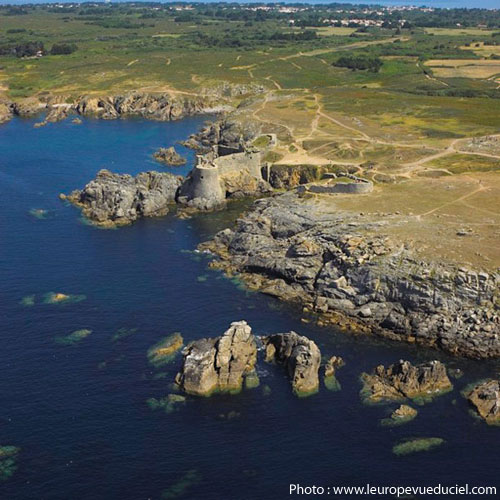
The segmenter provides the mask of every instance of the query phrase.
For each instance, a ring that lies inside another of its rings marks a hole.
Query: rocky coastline
[[[200,250],[210,252],[217,257],[211,265],[243,279],[249,287],[299,305],[305,314],[314,314],[321,324],[333,324],[356,333],[362,333],[439,348],[453,354],[479,359],[500,357],[500,327],[499,306],[500,272],[488,273],[446,263],[425,261],[416,257],[412,249],[393,241],[384,234],[384,222],[358,214],[327,211],[316,199],[301,198],[296,192],[287,193],[256,201],[251,211],[238,220],[235,227],[221,231],[210,241],[200,245]]]
[[[182,352],[183,360],[174,381],[174,389],[186,395],[170,394],[169,398],[179,398],[185,402],[186,396],[207,397],[219,394],[235,395],[244,390],[256,389],[260,384],[259,367],[261,362],[276,365],[276,369],[283,368],[291,384],[293,394],[298,397],[308,397],[320,391],[320,372],[323,368],[326,389],[337,391],[342,389],[335,378],[336,370],[344,365],[342,358],[336,355],[323,358],[320,350],[314,341],[293,331],[266,335],[255,335],[250,325],[244,320],[231,322],[228,329],[221,336],[204,338],[189,342]],[[359,395],[364,404],[393,406],[389,417],[381,420],[380,425],[391,427],[409,423],[420,413],[407,403],[412,402],[420,406],[433,402],[435,398],[455,390],[448,375],[450,371],[440,360],[431,360],[416,365],[404,359],[387,366],[379,365],[369,373],[361,373],[359,379],[362,386]],[[467,386],[461,393],[474,410],[474,414],[489,425],[500,425],[500,388],[498,380],[488,379]],[[169,362],[182,345],[184,339],[178,334],[174,334],[161,342],[148,352],[149,359],[154,354],[163,356],[166,348]],[[335,387],[327,383],[327,379],[335,379]]]
[[[32,97],[16,101],[12,101],[6,98],[0,99],[0,123],[10,120],[15,116],[26,117],[33,117],[41,113],[46,113],[45,119],[37,124],[39,126],[65,119],[70,114],[75,114],[81,116],[89,116],[104,119],[116,119],[124,117],[138,116],[146,119],[162,121],[172,121],[199,114],[218,113],[230,109],[224,98],[213,95],[190,95],[160,92],[128,92],[123,94],[113,95],[86,95],[75,98],[64,96],[46,96]]]
[[[374,216],[324,209],[314,196],[305,194],[298,189],[257,201],[250,212],[237,221],[236,227],[222,231],[199,248],[218,256],[211,264],[231,275],[238,274],[251,288],[300,305],[305,315],[312,315],[320,325],[333,324],[350,331],[439,348],[456,355],[480,359],[500,357],[500,271],[486,272],[448,263],[426,261],[418,258],[412,248],[383,234],[386,222]],[[267,195],[283,176],[274,170],[264,181],[264,167],[259,153],[250,146],[261,130],[253,123],[243,123],[226,117],[207,125],[183,143],[199,152],[196,165],[185,179],[155,172],[141,173],[135,180],[129,176],[102,172],[82,190],[61,197],[82,208],[83,214],[93,223],[103,228],[131,223],[141,217],[163,215],[176,203],[181,209],[180,214],[224,208],[228,199]],[[115,118],[134,114],[154,119],[171,120],[206,110],[213,97],[184,98],[130,92],[125,96],[110,98],[86,97],[71,105],[78,114],[97,114],[102,118]],[[26,114],[39,110],[39,104],[13,107],[15,113]],[[67,104],[50,102],[56,116],[67,114]]]

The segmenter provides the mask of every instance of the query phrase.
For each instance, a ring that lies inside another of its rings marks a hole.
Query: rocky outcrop
[[[81,191],[77,190],[68,195],[61,195],[61,199],[66,199],[77,206],[81,207],[83,215],[96,225],[108,227],[128,224],[142,217],[160,216],[167,213],[169,205],[174,203],[176,192],[181,182],[181,178],[168,173],[150,172],[143,172],[134,177],[127,175],[114,174],[107,170],[101,170],[95,179],[88,183]]]
[[[177,153],[177,152],[173,146],[168,148],[161,148],[152,155],[158,161],[166,164],[172,166],[180,166],[186,164],[187,160]]]
[[[319,387],[319,378],[318,373],[321,361],[321,354],[319,349],[315,343],[311,340],[294,332],[272,335],[261,338],[266,349],[266,361],[282,364],[285,368],[291,380],[292,386],[295,393],[300,396],[308,395],[316,392]]]
[[[335,376],[336,372],[337,369],[342,367],[345,364],[342,358],[338,356],[332,356],[326,363],[325,365],[324,372],[325,377],[331,377]]]
[[[479,416],[485,420],[489,424],[500,425],[500,380],[486,380],[474,386],[471,390],[467,391],[465,395],[469,401],[475,408]]]
[[[153,93],[131,92],[123,95],[98,97],[94,96],[85,96],[77,100],[74,106],[75,111],[81,115],[91,115],[106,119],[114,119],[125,116],[139,116],[149,119],[164,121],[171,121],[201,113],[216,111],[217,103],[213,98],[197,96],[182,96],[165,93]]]
[[[11,107],[13,115],[25,117],[30,117],[35,115],[39,113],[47,108],[47,103],[43,102],[36,98],[28,98],[12,103]]]
[[[2,123],[8,121],[12,118],[13,113],[11,103],[8,101],[4,100],[0,100],[0,123]]]
[[[363,373],[361,377],[364,385],[362,392],[363,397],[366,402],[372,403],[387,400],[401,400],[406,398],[431,397],[438,395],[451,389],[452,385],[447,375],[446,368],[442,363],[436,360],[414,366],[408,361],[401,360],[386,369],[383,365],[379,365],[372,374]]]
[[[402,420],[407,421],[414,419],[418,415],[418,411],[408,405],[402,404],[391,414],[391,419],[398,421]]]
[[[241,390],[245,376],[253,372],[257,358],[257,347],[255,339],[250,327],[245,321],[232,322],[230,327],[222,336],[215,338],[206,338],[195,341],[188,345],[183,352],[184,356],[183,366],[176,378],[177,383],[186,393],[199,396],[208,396],[215,392],[236,392]]]
[[[442,262],[432,262],[418,258],[411,247],[397,244],[383,232],[389,222],[373,216],[337,211],[315,199],[302,199],[294,192],[256,201],[250,212],[236,222],[236,227],[221,231],[209,242],[199,247],[220,256],[211,266],[225,270],[229,274],[238,274],[252,288],[285,300],[298,303],[304,310],[318,313],[322,324],[332,323],[344,329],[440,348],[452,353],[477,358],[500,357],[500,323],[499,308],[500,272],[486,273]]]
[[[197,133],[191,135],[188,140],[183,142],[184,145],[201,153],[207,153],[215,150],[216,154],[222,156],[235,153],[243,152],[248,144],[255,139],[259,132],[259,127],[257,123],[246,120],[242,122],[235,120],[223,119],[218,121],[209,123]]]

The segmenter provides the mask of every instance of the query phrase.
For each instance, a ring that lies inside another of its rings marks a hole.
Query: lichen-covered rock
[[[222,336],[215,338],[206,338],[195,341],[188,345],[183,352],[184,357],[182,370],[177,374],[176,382],[186,393],[201,396],[208,396],[216,392],[237,392],[241,390],[246,375],[253,373],[257,357],[257,345],[250,326],[244,321],[232,322],[230,327]]]
[[[372,374],[362,373],[363,384],[362,395],[365,401],[370,403],[388,400],[402,400],[406,398],[431,397],[438,395],[451,389],[452,385],[448,377],[445,365],[436,360],[413,366],[409,361],[400,361],[386,368],[382,365],[378,366]]]
[[[480,417],[484,419],[489,424],[493,424],[500,425],[500,380],[488,380],[478,384],[466,393],[466,397],[475,408]]]
[[[187,160],[177,153],[177,152],[173,146],[168,148],[161,148],[152,155],[158,161],[166,164],[172,166],[180,166],[186,164]]]
[[[319,349],[315,343],[311,340],[294,332],[270,335],[261,339],[266,348],[266,361],[271,362],[275,362],[284,365],[291,380],[292,386],[295,393],[300,396],[308,395],[316,392],[319,387],[319,378],[318,374],[321,361],[321,354]]]
[[[176,192],[181,182],[181,178],[168,173],[150,172],[143,172],[135,176],[115,174],[107,170],[101,170],[95,179],[90,182],[80,191],[74,191],[69,196],[61,195],[61,199],[65,199],[82,208],[83,215],[96,225],[107,227],[128,224],[142,217],[165,215],[168,211],[169,204],[174,203]]]

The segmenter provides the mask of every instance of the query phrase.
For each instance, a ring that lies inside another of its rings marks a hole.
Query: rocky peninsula
[[[500,318],[498,314],[500,274],[496,272],[490,274],[443,262],[426,261],[418,257],[410,246],[394,241],[385,233],[388,223],[380,218],[357,213],[336,211],[314,196],[301,196],[295,191],[256,201],[251,210],[236,222],[236,226],[220,232],[210,241],[199,246],[200,250],[209,251],[218,257],[211,265],[231,275],[239,275],[251,288],[300,305],[305,314],[314,313],[322,324],[336,324],[347,330],[440,348],[451,353],[476,358],[498,357],[500,353]]]
[[[61,199],[69,201],[75,205],[82,208],[83,215],[96,225],[104,227],[110,227],[128,224],[142,217],[165,215],[174,201],[177,190],[181,183],[182,178],[169,173],[149,172],[143,172],[134,177],[127,175],[114,174],[107,170],[101,170],[95,179],[91,181],[81,190],[76,190],[68,195],[60,194]]]

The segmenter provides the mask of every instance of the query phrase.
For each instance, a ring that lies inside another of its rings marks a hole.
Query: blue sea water
[[[16,119],[0,127],[0,444],[21,447],[16,474],[0,485],[1,500],[132,500],[172,498],[219,500],[286,499],[290,482],[305,485],[449,485],[460,484],[500,486],[498,459],[500,427],[490,427],[473,417],[459,391],[472,381],[499,374],[499,363],[453,359],[438,352],[346,334],[304,323],[295,309],[263,295],[246,292],[240,285],[207,268],[208,259],[191,252],[218,230],[231,225],[245,207],[236,203],[227,211],[181,220],[172,214],[114,230],[100,230],[82,222],[79,210],[60,201],[57,194],[84,186],[102,167],[129,174],[163,167],[150,160],[155,148],[174,144],[200,127],[204,119],[193,118],[171,123],[124,120],[109,121],[85,120],[80,126],[67,121],[35,129],[32,121]],[[165,397],[181,362],[179,357],[164,369],[153,369],[146,357],[148,348],[169,333],[181,331],[186,341],[221,334],[233,320],[246,319],[257,334],[295,330],[315,340],[325,356],[341,355],[347,363],[337,374],[343,390],[333,393],[322,387],[318,394],[301,400],[293,396],[286,375],[277,367],[260,364],[261,387],[233,396],[191,399],[176,412],[152,411],[146,399]],[[417,362],[437,357],[465,372],[452,392],[421,408],[415,421],[395,429],[378,424],[395,406],[364,406],[359,399],[359,373],[402,358]],[[392,454],[392,446],[406,437],[443,437],[447,443],[433,451],[401,457]],[[87,296],[83,301],[65,304],[43,304],[43,295],[49,291]],[[93,333],[74,346],[60,345],[53,339],[86,327]],[[138,328],[132,336],[113,342],[112,337],[119,328]],[[31,216],[31,209],[49,210],[46,220]],[[34,306],[21,305],[21,298],[35,294]],[[179,147],[192,163],[193,154]],[[184,173],[191,165],[171,171]]]

